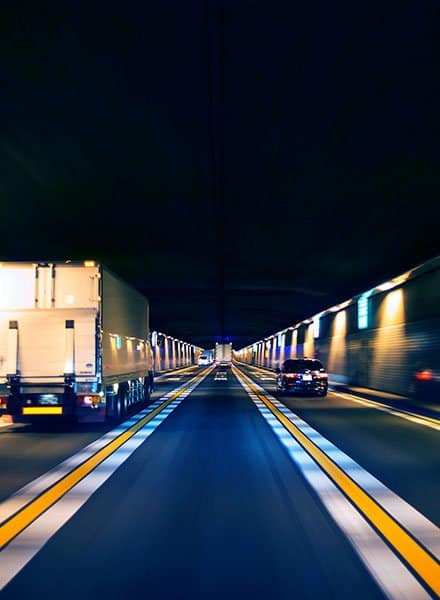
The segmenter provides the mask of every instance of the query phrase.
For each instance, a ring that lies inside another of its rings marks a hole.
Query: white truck
[[[214,353],[214,360],[216,366],[221,366],[232,367],[232,343],[216,343]]]
[[[149,308],[147,299],[101,264],[94,261],[68,262],[43,263],[21,262],[5,262],[0,264],[0,412],[11,415],[16,420],[38,418],[42,415],[60,415],[80,421],[118,421],[124,417],[131,406],[148,403],[153,386],[153,361],[149,337]]]

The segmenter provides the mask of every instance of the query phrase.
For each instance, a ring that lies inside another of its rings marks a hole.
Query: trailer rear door
[[[49,310],[1,311],[0,316],[0,377],[4,378],[8,375],[19,375],[21,380],[36,381],[63,379],[65,374],[74,374],[78,376],[92,376],[96,374],[96,321],[97,311],[93,309]]]

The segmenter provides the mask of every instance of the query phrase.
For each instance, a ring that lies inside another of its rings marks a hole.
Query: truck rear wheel
[[[146,406],[147,405],[149,404],[151,400],[151,396],[153,389],[153,377],[152,375],[148,375],[148,376],[144,378],[143,391],[143,402]]]
[[[120,399],[119,395],[110,394],[107,398],[107,402],[110,406],[110,410],[107,414],[107,421],[110,423],[115,425],[119,423],[121,419],[121,406]]]
[[[121,408],[121,420],[122,420],[127,417],[129,406],[129,391],[130,390],[126,389],[121,391],[119,397]]]

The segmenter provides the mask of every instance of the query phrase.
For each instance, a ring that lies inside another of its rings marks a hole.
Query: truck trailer
[[[104,266],[94,261],[68,262],[5,262],[0,264],[0,413],[10,414],[14,420],[30,420],[44,416],[60,416],[79,421],[120,421],[135,404],[140,407],[149,401],[153,386],[153,360],[149,337],[149,307],[147,299]]]
[[[232,343],[216,343],[214,352],[215,356],[214,358],[216,366],[220,366],[231,367],[232,365]]]

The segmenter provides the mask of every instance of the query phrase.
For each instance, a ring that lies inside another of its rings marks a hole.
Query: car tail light
[[[326,373],[319,373],[318,376],[319,378],[324,379],[328,379],[328,374]]]
[[[433,375],[431,371],[429,370],[425,370],[417,372],[415,376],[417,380],[422,381],[429,381],[433,379]]]
[[[5,409],[7,408],[7,404],[8,398],[6,397],[0,397],[0,409]]]
[[[287,373],[284,375],[288,378],[296,379],[300,379],[301,377],[301,375],[296,373]]]

